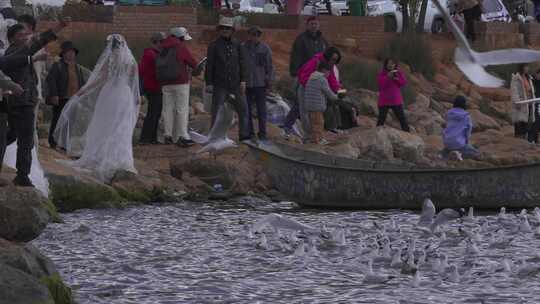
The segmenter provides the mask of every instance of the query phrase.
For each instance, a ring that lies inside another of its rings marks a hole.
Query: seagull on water
[[[449,27],[457,43],[457,47],[454,54],[454,61],[457,66],[471,82],[478,86],[485,87],[500,87],[504,85],[504,81],[486,72],[484,67],[494,65],[500,65],[540,61],[540,51],[525,49],[507,49],[484,52],[477,52],[472,49],[460,28],[456,24],[452,18],[450,18],[448,11],[444,9],[439,0],[433,0],[433,2],[439,10],[445,22]]]
[[[383,284],[394,278],[394,276],[389,276],[381,274],[376,273],[373,271],[373,267],[372,266],[373,262],[370,258],[370,260],[368,260],[366,270],[365,268],[364,278],[363,282],[369,284]]]
[[[519,231],[525,233],[531,233],[532,231],[532,230],[527,217],[526,215],[520,214],[520,220]]]
[[[281,215],[273,213],[265,216],[261,218],[254,223],[252,228],[254,232],[261,232],[264,228],[269,227],[276,229],[280,229],[292,231],[299,231],[310,234],[316,233],[320,232],[317,229],[309,225],[304,224],[292,219],[287,218]]]

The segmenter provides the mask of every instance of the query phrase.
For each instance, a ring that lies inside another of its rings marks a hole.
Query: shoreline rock
[[[0,188],[0,237],[10,241],[27,242],[32,240],[39,236],[51,219],[50,213],[52,210],[47,200],[38,190],[31,188],[20,188],[12,186]]]

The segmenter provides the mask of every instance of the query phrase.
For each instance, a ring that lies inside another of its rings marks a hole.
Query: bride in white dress
[[[124,170],[136,173],[133,156],[132,143],[133,133],[139,113],[139,82],[137,64],[124,38],[117,34],[107,36],[107,45],[100,57],[87,83],[75,96],[70,99],[63,110],[56,128],[54,134],[59,146],[64,147],[69,155],[80,158],[74,161],[64,162],[75,168],[90,172],[96,177],[104,182],[109,182],[118,170]]]

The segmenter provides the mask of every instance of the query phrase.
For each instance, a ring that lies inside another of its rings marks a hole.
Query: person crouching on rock
[[[447,113],[446,118],[446,127],[443,132],[443,137],[444,149],[442,153],[445,158],[452,154],[458,154],[454,157],[458,159],[467,158],[475,158],[479,157],[479,152],[475,147],[470,144],[470,139],[473,125],[470,115],[466,110],[466,98],[462,96],[457,96],[454,101],[453,106]]]
[[[327,98],[331,101],[338,101],[338,96],[330,88],[327,78],[332,67],[327,61],[320,61],[316,71],[312,73],[306,85],[304,96],[305,109],[308,113],[311,125],[310,132],[310,142],[323,145],[329,143],[323,138],[324,126],[324,113],[327,107]]]
[[[533,104],[528,103],[518,104],[519,101],[527,100],[533,98],[535,94],[533,85],[531,81],[531,77],[529,74],[529,66],[526,64],[521,64],[518,68],[518,72],[512,75],[511,85],[510,87],[511,91],[512,111],[512,122],[514,125],[514,133],[515,137],[526,139],[529,129],[529,125],[534,122]]]
[[[379,112],[377,126],[384,126],[388,111],[391,109],[399,120],[402,130],[409,133],[409,128],[403,106],[403,98],[401,93],[401,89],[407,82],[402,72],[398,69],[398,65],[393,59],[386,59],[384,62],[383,69],[379,74],[377,79],[379,90],[378,108]]]

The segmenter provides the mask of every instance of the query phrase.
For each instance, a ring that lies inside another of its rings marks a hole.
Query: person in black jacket
[[[79,51],[71,41],[64,41],[61,46],[60,61],[54,63],[49,72],[46,81],[48,90],[47,95],[47,104],[53,105],[53,115],[50,126],[48,140],[49,144],[52,149],[56,148],[56,142],[53,135],[60,115],[66,103],[86,82],[90,71],[77,63],[76,58]]]
[[[0,71],[0,160],[3,160],[6,148],[6,145],[8,125],[7,106],[2,97],[3,91],[5,90],[9,93],[18,96],[22,95],[23,91],[23,88],[12,80],[2,72]],[[6,57],[2,56],[0,59],[0,70],[10,67],[23,67],[31,63],[31,58],[26,56],[12,57],[14,56]],[[9,185],[8,181],[0,178],[0,188]],[[0,172],[2,168],[2,161],[0,161]]]
[[[290,57],[289,72],[291,77],[295,78],[296,83],[295,88],[298,95],[297,84],[297,75],[300,68],[312,58],[315,54],[320,53],[329,47],[329,44],[323,36],[320,30],[320,23],[316,16],[312,16],[307,19],[307,30],[297,37],[293,44]],[[292,127],[296,121],[296,120],[300,118],[300,112],[298,100],[295,100],[287,116],[283,127],[286,134],[290,134]]]
[[[245,98],[247,69],[245,63],[245,56],[240,42],[233,38],[234,28],[234,19],[227,17],[222,17],[219,25],[220,37],[210,44],[208,48],[205,76],[206,90],[213,93],[211,113],[212,115],[212,125],[214,124],[218,111],[226,100],[233,105],[238,115],[239,123],[239,140],[242,141],[250,138],[248,126],[247,105]]]
[[[23,68],[12,68],[4,70],[5,74],[22,87],[25,91],[19,96],[9,96],[8,100],[8,118],[10,130],[9,131],[7,144],[13,141],[17,140],[17,159],[16,163],[17,173],[13,183],[19,186],[34,187],[28,176],[30,172],[32,160],[31,151],[34,145],[35,108],[37,105],[37,91],[36,87],[37,79],[35,71],[31,63]],[[32,56],[50,42],[56,39],[56,34],[70,22],[66,19],[58,24],[55,28],[47,31],[40,34],[38,38],[29,41],[29,33],[22,24],[17,24],[9,28],[8,33],[8,38],[10,45],[4,54],[7,56],[13,55],[26,56]]]

